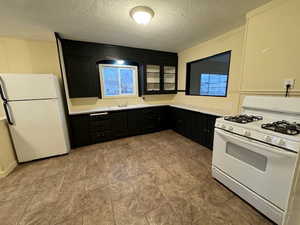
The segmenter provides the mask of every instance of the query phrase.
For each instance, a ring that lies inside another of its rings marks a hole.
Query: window
[[[103,98],[124,97],[132,97],[137,96],[137,67],[135,66],[120,65],[106,64],[99,64],[100,76],[102,94]]]
[[[211,96],[226,97],[227,95],[228,80],[229,72],[230,65],[231,51],[226,52],[222,53],[202,59],[187,63],[186,90],[186,95],[203,96]]]
[[[200,95],[209,96],[225,96],[226,94],[227,84],[227,80],[228,76],[223,74],[201,74],[200,77]]]

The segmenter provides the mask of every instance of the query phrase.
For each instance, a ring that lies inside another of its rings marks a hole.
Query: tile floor
[[[171,131],[164,131],[156,133],[122,139],[81,148],[73,150],[71,154],[21,165],[9,176],[0,180],[0,225],[131,225],[230,225],[266,225],[272,223],[211,177],[211,166],[212,152],[205,148]]]

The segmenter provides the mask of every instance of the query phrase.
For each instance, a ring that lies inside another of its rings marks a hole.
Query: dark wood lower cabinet
[[[154,132],[166,129],[172,129],[180,134],[197,142],[202,145],[212,149],[213,144],[214,126],[216,116],[201,113],[167,106],[162,106],[160,107],[153,107],[138,109],[104,112],[88,114],[76,115],[70,116],[71,130],[71,144],[72,148],[115,139],[123,137],[136,135]]]
[[[198,112],[176,108],[172,108],[171,118],[173,126],[173,130],[184,136],[212,150],[213,144],[214,130],[214,126],[217,116],[210,115]]]
[[[74,115],[70,116],[70,132],[71,146],[72,148],[79,147],[91,144],[89,132],[89,115],[87,114],[83,114],[81,115]]]
[[[121,137],[126,136],[127,132],[127,123],[126,112],[120,112],[103,112],[99,113],[89,114],[89,133],[91,141],[91,143],[97,143],[103,141],[112,140]]]

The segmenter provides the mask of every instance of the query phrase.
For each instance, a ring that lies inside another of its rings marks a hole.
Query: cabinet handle
[[[14,125],[14,123],[11,118],[10,114],[10,110],[9,106],[7,102],[3,102],[4,109],[8,123],[11,125]]]
[[[0,78],[0,95],[3,101],[6,102],[8,101],[5,95],[6,91],[5,93],[4,87],[4,83],[1,77]]]
[[[90,114],[90,117],[97,116],[109,115],[108,114],[108,112],[104,112],[100,113],[96,113]]]

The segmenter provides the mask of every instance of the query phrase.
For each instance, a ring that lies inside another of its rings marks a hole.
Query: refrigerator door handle
[[[0,95],[4,102],[8,101],[6,97],[5,98],[5,94],[4,85],[5,87],[3,79],[2,79],[0,75]]]
[[[14,125],[14,123],[11,116],[10,115],[10,110],[8,102],[4,102],[3,104],[5,113],[6,115],[7,120],[9,124],[10,125]]]

